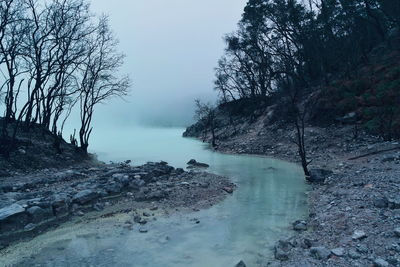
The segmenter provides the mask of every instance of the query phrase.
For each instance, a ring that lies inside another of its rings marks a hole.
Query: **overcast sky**
[[[151,123],[162,121],[186,123],[192,118],[194,98],[212,99],[215,94],[213,90],[213,70],[223,52],[224,46],[222,38],[224,34],[234,31],[242,13],[246,0],[107,0],[92,0],[92,10],[98,14],[104,13],[109,15],[111,25],[120,41],[120,50],[126,54],[126,61],[123,71],[131,75],[133,83],[131,95],[126,102],[115,100],[109,105],[102,106],[97,115],[101,117],[103,122],[113,118],[113,122],[125,124],[140,119]]]

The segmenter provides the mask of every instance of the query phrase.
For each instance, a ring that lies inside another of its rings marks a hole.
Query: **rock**
[[[148,217],[152,216],[148,213],[146,212],[145,212],[143,212],[143,216]]]
[[[149,231],[145,228],[139,228],[139,232],[142,233],[146,233]]]
[[[328,170],[322,169],[313,169],[311,170],[310,171],[310,176],[306,178],[308,182],[313,183],[324,183],[326,179],[329,176],[333,174],[333,172]]]
[[[24,227],[24,230],[29,231],[31,231],[35,229],[36,227],[36,225],[32,223],[29,224]]]
[[[68,206],[70,202],[70,198],[68,194],[64,193],[56,193],[52,198],[51,205],[53,208],[54,213],[57,215],[65,213],[69,212],[68,211]]]
[[[357,252],[355,250],[351,250],[348,252],[348,256],[352,259],[357,259],[361,258],[361,255]]]
[[[74,195],[72,199],[73,202],[81,204],[85,204],[93,200],[98,197],[98,193],[90,189],[85,189],[87,190],[83,190]]]
[[[25,212],[25,210],[21,205],[17,204],[13,204],[11,205],[0,209],[0,222],[6,220],[11,217],[13,216],[17,216],[17,215]]]
[[[228,193],[231,194],[234,192],[233,188],[229,187],[224,187],[223,190]]]
[[[345,255],[345,251],[344,248],[339,247],[341,248],[336,248],[331,250],[331,253],[336,256],[339,257],[343,257]]]
[[[330,257],[331,253],[332,252],[324,247],[313,247],[309,249],[311,250],[310,251],[311,255],[317,259],[322,260],[328,259]]]
[[[391,209],[400,209],[400,198],[391,198],[393,199],[389,199],[388,202],[388,207]]]
[[[367,237],[366,233],[364,231],[360,230],[355,230],[352,236],[353,241],[354,240],[359,240]]]
[[[377,267],[385,267],[389,266],[389,263],[386,261],[380,258],[379,258],[375,260],[374,261],[374,266]]]
[[[375,207],[380,208],[387,208],[389,204],[388,199],[385,197],[377,197],[379,198],[375,198],[373,202]]]
[[[274,253],[275,259],[282,261],[287,261],[289,258],[289,253],[290,251],[293,247],[291,243],[287,240],[279,240],[275,246],[274,249]]]
[[[117,194],[121,193],[123,186],[122,184],[117,182],[115,182],[105,185],[104,189],[108,192],[106,193],[113,194]]]
[[[307,222],[306,222],[303,220],[299,220],[295,221],[292,225],[293,225],[293,230],[298,231],[306,231],[308,227],[307,226]]]
[[[242,261],[239,262],[239,263],[234,266],[236,267],[246,267],[246,264]]]
[[[145,185],[145,181],[141,180],[143,179],[138,179],[136,178],[132,180],[129,184],[130,187],[135,190],[138,190]]]
[[[400,239],[400,228],[396,228],[394,231],[394,234],[397,236],[395,237],[399,237]]]
[[[27,208],[27,212],[31,218],[34,223],[38,223],[45,220],[51,216],[51,212],[49,210],[45,210],[41,208],[38,206],[34,206],[28,209]]]
[[[344,123],[355,123],[357,120],[357,113],[355,112],[349,112],[351,113],[347,113],[346,115],[342,117],[336,118],[337,121]]]
[[[188,165],[192,165],[197,163],[198,162],[194,159],[192,159],[188,161],[187,164]]]
[[[190,167],[208,168],[209,166],[208,164],[197,162],[196,160],[192,159],[186,164],[189,165],[190,165]]]

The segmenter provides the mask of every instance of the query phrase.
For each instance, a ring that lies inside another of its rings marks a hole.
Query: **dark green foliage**
[[[280,106],[280,114],[287,115],[290,108],[297,108],[302,102],[313,103],[309,116],[315,122],[332,123],[337,117],[342,117],[351,112],[356,112],[358,121],[369,131],[386,139],[400,136],[399,101],[399,64],[394,63],[399,56],[397,51],[400,38],[400,0],[327,0],[311,1],[289,0],[249,0],[246,6],[237,31],[226,36],[226,51],[216,69],[216,88],[220,93],[223,101],[237,103],[237,110],[242,110],[240,100],[267,98],[274,99]]]

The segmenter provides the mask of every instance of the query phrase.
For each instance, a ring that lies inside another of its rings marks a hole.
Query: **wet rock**
[[[246,267],[246,264],[242,261],[241,261],[234,266],[236,267]]]
[[[364,231],[360,230],[355,230],[352,236],[353,241],[354,240],[360,240],[367,237],[366,233]]]
[[[310,252],[313,257],[320,260],[324,260],[329,258],[332,252],[324,247],[312,247],[311,249],[310,247]]]
[[[331,253],[336,256],[339,257],[343,257],[345,255],[345,251],[344,248],[339,247],[341,248],[336,248],[331,250]]]
[[[295,221],[292,225],[293,226],[293,230],[298,231],[306,231],[308,227],[307,224],[307,222],[303,220],[299,220]]]
[[[195,167],[204,168],[208,168],[209,166],[208,164],[204,163],[198,162],[194,159],[192,159],[186,164],[190,166],[188,167]]]
[[[322,169],[313,169],[311,170],[310,171],[310,175],[311,176],[307,177],[307,181],[313,183],[324,183],[327,177],[328,178],[331,174],[332,176],[333,172],[328,170]]]
[[[234,192],[234,189],[230,187],[224,187],[223,190],[228,193],[231,194]]]
[[[142,233],[147,233],[148,231],[148,229],[146,228],[141,227],[140,229],[139,227],[139,232]]]
[[[83,190],[74,195],[72,199],[73,202],[81,204],[85,204],[97,198],[98,197],[98,193],[90,189],[85,189],[87,190]]]
[[[386,261],[380,258],[379,258],[375,260],[374,261],[374,266],[377,267],[385,267],[389,266],[389,263]]]

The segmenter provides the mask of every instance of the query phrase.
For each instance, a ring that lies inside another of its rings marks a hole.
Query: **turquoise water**
[[[94,266],[233,266],[242,259],[250,266],[257,266],[271,255],[272,246],[277,239],[287,236],[290,232],[290,223],[297,219],[305,217],[307,212],[306,195],[307,187],[301,174],[300,168],[296,165],[264,157],[241,155],[228,155],[210,151],[207,145],[193,139],[181,138],[182,128],[127,128],[116,131],[112,129],[98,129],[99,134],[93,137],[92,150],[98,154],[100,160],[113,161],[132,160],[134,164],[163,160],[176,167],[185,167],[188,160],[192,158],[210,165],[209,171],[230,177],[238,186],[238,190],[221,203],[209,209],[191,214],[180,214],[160,219],[149,224],[150,231],[146,234],[121,229],[111,220],[93,224],[66,227],[20,246],[16,251],[25,251],[17,257],[36,255],[21,266]],[[193,223],[192,218],[200,219],[200,224]]]

